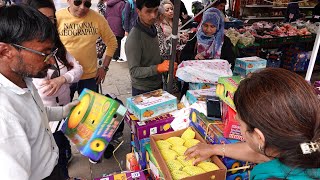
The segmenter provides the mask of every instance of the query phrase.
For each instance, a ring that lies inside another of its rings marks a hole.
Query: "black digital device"
[[[207,115],[208,119],[215,119],[219,118],[220,120],[221,116],[221,102],[219,98],[215,96],[209,96],[206,98],[207,110]]]

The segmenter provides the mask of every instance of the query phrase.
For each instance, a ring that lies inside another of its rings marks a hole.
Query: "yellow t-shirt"
[[[96,41],[100,36],[107,46],[106,55],[112,57],[117,47],[117,43],[116,39],[105,18],[101,15],[93,10],[90,9],[88,13],[85,17],[80,18],[73,16],[66,8],[56,12],[57,22],[59,35],[62,42],[69,53],[82,65],[83,69],[83,74],[81,79],[85,79],[94,78],[97,72],[97,62]]]

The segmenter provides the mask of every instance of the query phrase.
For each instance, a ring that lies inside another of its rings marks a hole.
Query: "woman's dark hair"
[[[66,49],[61,40],[58,34],[57,33],[56,42],[55,40],[55,45],[58,49],[58,51],[56,55],[61,63],[66,66],[68,70],[72,69],[73,66],[70,64],[66,58],[66,53],[67,53]],[[38,10],[38,9],[43,8],[49,8],[53,10],[55,14],[56,10],[53,0],[28,0],[27,3],[30,6]],[[55,22],[54,24],[56,25],[56,19],[53,21]],[[54,17],[56,18],[55,15]],[[56,28],[57,30],[57,27]]]
[[[160,0],[136,0],[136,6],[140,11],[145,5],[145,7],[150,8],[155,8],[159,6],[160,4]]]
[[[13,5],[11,6],[6,6],[0,7],[0,42],[20,44],[24,42],[34,40],[38,40],[41,42],[48,40],[55,42],[58,35],[57,31],[55,27],[48,18],[38,11],[25,5]]]
[[[217,0],[213,5],[213,7],[215,7],[219,5],[220,4],[226,4],[227,3],[226,0]]]
[[[242,80],[234,96],[234,102],[239,116],[242,121],[246,123],[248,133],[254,132],[254,128],[258,128],[262,132],[265,137],[265,148],[274,148],[280,152],[279,157],[280,162],[292,168],[300,168],[307,169],[320,167],[320,151],[309,154],[303,154],[299,143],[306,143],[320,141],[320,102],[317,98],[311,86],[299,75],[290,71],[278,68],[268,68],[252,75],[252,76]]]

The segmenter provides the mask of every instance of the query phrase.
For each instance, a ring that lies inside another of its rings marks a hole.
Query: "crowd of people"
[[[62,121],[79,101],[73,99],[76,91],[79,95],[85,87],[98,93],[98,85],[106,80],[111,60],[122,62],[120,56],[120,46],[122,38],[126,37],[125,49],[131,80],[132,96],[158,89],[163,89],[170,62],[170,52],[174,6],[171,0],[130,0],[126,2],[122,0],[102,0],[98,3],[100,13],[89,8],[93,5],[90,0],[67,0],[69,7],[56,11],[53,0],[29,0],[23,5],[0,6],[0,69],[0,125],[0,159],[1,179],[70,179],[67,164],[71,157],[70,143],[58,127],[51,132],[49,122]],[[260,163],[252,172],[252,179],[283,178],[320,178],[320,120],[319,101],[308,83],[299,76],[289,71],[278,69],[266,69],[242,81],[235,95],[235,104],[238,111],[237,118],[241,125],[241,131],[247,142],[230,145],[215,145],[199,144],[186,152],[188,158],[196,157],[196,163],[213,155],[227,156],[236,159]],[[233,66],[236,57],[232,50],[233,46],[230,41],[224,34],[224,12],[212,6],[204,12],[198,26],[191,32],[179,32],[179,46],[184,46],[174,65],[175,71],[179,62],[187,60],[225,59]],[[301,142],[318,144],[318,148],[308,154],[304,154],[300,147]],[[106,52],[98,53],[96,43],[99,38],[105,45]],[[185,22],[189,18],[182,5],[179,22]],[[113,139],[121,138],[124,127],[122,122]],[[98,63],[97,58],[102,58],[102,64]]]

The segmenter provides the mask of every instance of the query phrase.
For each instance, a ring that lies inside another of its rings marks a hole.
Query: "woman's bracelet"
[[[222,154],[222,158],[226,157],[225,156],[226,144],[223,144],[223,147],[221,148]]]

